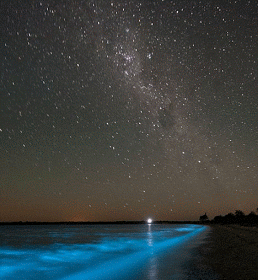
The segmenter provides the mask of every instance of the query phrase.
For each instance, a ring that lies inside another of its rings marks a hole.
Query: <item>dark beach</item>
[[[210,233],[207,239],[207,246],[200,249],[202,254],[204,257],[204,264],[212,268],[215,272],[222,277],[218,279],[258,280],[258,228],[254,227],[245,227],[230,225],[231,226],[213,225],[212,224]]]

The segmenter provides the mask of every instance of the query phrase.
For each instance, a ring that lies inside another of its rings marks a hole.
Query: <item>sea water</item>
[[[68,280],[82,279],[89,280],[104,279],[116,280],[139,279],[143,280],[190,279],[217,279],[216,275],[207,267],[200,265],[201,257],[198,252],[197,248],[205,243],[205,237],[209,231],[208,227],[200,225],[142,224],[109,224],[87,225],[63,225],[9,225],[0,227],[0,279],[8,280],[13,279],[57,279]]]

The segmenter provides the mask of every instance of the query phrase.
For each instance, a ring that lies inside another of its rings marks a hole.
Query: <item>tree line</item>
[[[253,211],[246,215],[243,211],[239,210],[235,210],[235,213],[229,213],[223,216],[221,215],[215,216],[214,219],[210,220],[209,219],[206,213],[204,215],[200,216],[199,221],[203,223],[222,224],[237,224],[247,226],[253,226],[258,225],[258,215]],[[256,210],[257,214],[258,213],[258,207]]]

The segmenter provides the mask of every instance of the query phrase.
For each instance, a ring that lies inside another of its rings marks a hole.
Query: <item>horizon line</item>
[[[132,220],[128,221],[125,220],[121,221],[57,221],[53,222],[47,221],[4,221],[0,222],[0,225],[9,224],[17,225],[28,224],[26,225],[33,224],[131,224],[147,224],[149,223],[145,220]],[[182,221],[163,220],[159,220],[155,221],[156,220],[152,221],[152,224],[165,223],[200,223],[200,221],[186,221],[180,220]]]

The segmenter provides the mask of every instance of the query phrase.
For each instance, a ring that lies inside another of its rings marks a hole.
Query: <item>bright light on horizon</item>
[[[152,219],[149,218],[147,221],[148,224],[151,224],[152,223]]]

